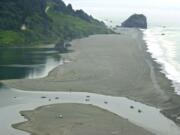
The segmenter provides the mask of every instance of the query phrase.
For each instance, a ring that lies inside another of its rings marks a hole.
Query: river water
[[[13,79],[28,78],[32,79],[34,78],[38,78],[46,76],[49,71],[60,64],[61,64],[61,57],[58,51],[53,48],[54,47],[50,48],[0,48],[0,80]]]

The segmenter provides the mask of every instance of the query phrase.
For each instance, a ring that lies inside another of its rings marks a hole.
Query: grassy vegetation
[[[104,26],[93,24],[95,23],[89,23],[77,17],[69,15],[66,15],[62,13],[56,12],[54,12],[50,10],[48,13],[48,15],[53,21],[53,31],[59,36],[57,37],[67,38],[71,38],[87,36],[91,34],[100,33],[108,33],[107,29],[104,28]]]
[[[3,30],[5,31],[0,31],[0,45],[4,45],[2,46],[17,44],[18,45],[19,44],[20,45],[25,43],[24,36],[22,33],[8,30],[7,31]]]

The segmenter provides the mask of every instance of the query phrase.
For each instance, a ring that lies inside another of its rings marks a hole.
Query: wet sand
[[[57,104],[53,105],[49,105],[37,108],[37,109],[30,111],[22,111],[21,113],[28,121],[17,124],[14,124],[13,127],[22,130],[29,132],[34,135],[121,135],[154,135],[151,133],[146,131],[146,130],[131,123],[126,119],[124,119],[112,113],[107,111],[91,105],[73,104]]]

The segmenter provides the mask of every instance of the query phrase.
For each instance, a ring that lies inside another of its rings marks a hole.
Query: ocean
[[[143,31],[144,35],[144,40],[146,41],[148,52],[150,52],[155,61],[161,65],[162,72],[165,74],[168,79],[172,80],[175,91],[179,96],[180,94],[180,27],[167,27],[163,26],[165,27],[151,27],[146,30]]]

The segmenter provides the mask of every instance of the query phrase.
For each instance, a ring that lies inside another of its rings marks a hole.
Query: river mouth
[[[26,120],[18,113],[23,110],[31,110],[41,106],[59,103],[71,103],[90,104],[94,105],[114,113],[128,120],[132,123],[139,126],[144,128],[149,131],[158,135],[179,135],[180,132],[179,129],[174,122],[171,121],[161,114],[159,109],[142,104],[128,99],[123,97],[116,97],[94,94],[90,93],[70,92],[30,92],[32,91],[27,92],[13,89],[9,89],[3,88],[0,92],[0,114],[7,117],[3,117],[0,121],[5,121],[2,126],[0,126],[3,130],[0,129],[4,134],[21,135],[28,134],[21,131],[12,128],[11,125]],[[33,75],[28,73],[28,78],[39,78],[37,72]],[[39,53],[38,51],[33,54],[39,54],[44,55],[44,52]],[[47,52],[48,56],[52,52]],[[22,67],[18,65],[14,65],[17,67]],[[43,63],[37,63],[40,65]],[[26,65],[22,64],[24,66],[28,66]],[[51,88],[47,90],[52,90]],[[49,65],[51,64],[46,64]],[[66,89],[69,90],[71,89]]]
[[[53,47],[51,48],[0,48],[0,80],[17,79],[27,78],[30,79],[45,77],[48,73],[51,70],[62,63],[60,53]]]
[[[83,92],[39,92],[23,91],[15,89],[9,89],[5,88],[0,91],[0,112],[1,116],[7,116],[5,117],[0,117],[0,121],[4,121],[3,125],[0,127],[0,131],[5,134],[17,135],[25,135],[29,134],[12,128],[10,124],[14,124],[25,121],[24,117],[19,114],[20,111],[25,110],[31,110],[36,108],[40,106],[55,104],[60,103],[68,103],[91,104],[96,106],[109,111],[118,115],[141,127],[142,127],[157,135],[179,135],[180,131],[176,124],[170,120],[160,113],[160,109],[154,108],[138,102],[133,101],[123,97],[115,97],[96,94]]]

